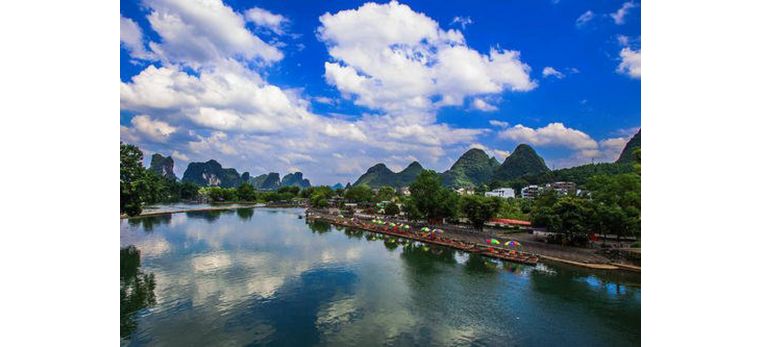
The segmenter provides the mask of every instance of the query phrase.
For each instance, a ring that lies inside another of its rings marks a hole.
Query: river
[[[305,223],[303,209],[242,208],[224,211],[191,212],[121,220],[121,345],[222,345],[374,346],[378,345],[495,346],[555,346],[560,345],[615,346],[640,345],[640,274],[597,271],[555,264],[539,264],[534,267],[502,262],[441,247],[383,239],[383,235],[331,226],[324,223]]]

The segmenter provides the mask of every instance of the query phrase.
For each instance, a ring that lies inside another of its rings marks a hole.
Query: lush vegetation
[[[501,198],[493,197],[488,197],[476,195],[468,195],[461,198],[460,205],[460,210],[463,216],[467,217],[475,229],[482,230],[485,223],[496,216],[501,210],[503,202]]]
[[[142,205],[193,199],[198,198],[199,188],[191,183],[177,181],[160,175],[155,171],[146,169],[143,165],[143,155],[139,148],[133,145],[120,143],[120,213],[125,213],[130,216],[139,215],[142,211]]]
[[[443,186],[440,175],[432,170],[424,170],[410,186],[411,197],[407,202],[406,211],[410,212],[411,217],[423,217],[433,223],[438,223],[447,218],[452,218],[457,216],[457,212],[459,196],[453,191]]]
[[[424,169],[417,161],[410,164],[403,170],[398,173],[396,173],[387,168],[384,164],[377,164],[368,169],[366,173],[359,177],[353,186],[362,185],[366,185],[373,188],[378,188],[383,186],[400,187],[409,186],[413,181]]]
[[[494,158],[490,158],[484,151],[480,149],[472,148],[466,152],[455,162],[451,168],[442,174],[443,182],[445,186],[458,188],[461,187],[477,187],[490,182],[495,170],[500,164]]]
[[[535,152],[533,148],[525,144],[519,144],[514,150],[506,159],[501,166],[496,169],[493,180],[498,180],[507,181],[527,175],[534,175],[550,171],[547,167],[543,159]]]

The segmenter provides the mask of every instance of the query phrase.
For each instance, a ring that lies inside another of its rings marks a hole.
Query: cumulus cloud
[[[490,120],[489,123],[491,125],[497,127],[503,128],[507,128],[509,125],[509,123],[504,121],[496,120]]]
[[[547,66],[549,67],[544,67],[542,71],[542,74],[544,78],[550,77],[554,77],[560,79],[564,78],[566,76],[561,72],[552,67]]]
[[[498,110],[499,109],[495,106],[489,103],[482,98],[475,98],[472,102],[472,107],[478,110],[486,112],[493,112]]]
[[[357,9],[340,11],[334,14],[327,13],[320,17],[319,38],[329,46],[329,54],[333,60],[325,63],[325,80],[334,86],[347,98],[356,98],[355,102],[360,105],[389,112],[416,110],[429,112],[441,106],[462,105],[464,97],[482,94],[495,94],[505,91],[529,91],[537,86],[529,77],[530,67],[521,61],[519,52],[492,47],[489,54],[482,54],[468,47],[460,30],[443,30],[437,22],[403,4],[393,1],[387,4],[366,3]]]
[[[524,142],[538,146],[562,146],[571,148],[577,150],[582,150],[597,149],[597,143],[588,135],[581,131],[567,127],[562,123],[551,123],[544,127],[535,129],[519,124],[501,131],[498,136],[502,138],[509,139],[519,142]]]
[[[281,15],[273,13],[265,9],[257,7],[253,7],[245,12],[245,18],[249,21],[260,27],[265,28],[279,35],[284,34],[284,25],[288,23],[288,19]]]
[[[120,16],[120,42],[127,50],[132,57],[144,60],[150,60],[155,58],[154,55],[146,50],[142,29],[138,25],[138,24],[131,19]]]
[[[628,76],[635,79],[640,79],[641,75],[641,50],[634,50],[629,47],[623,47],[619,54],[620,58],[620,62],[617,68],[617,72]]]
[[[332,60],[326,63],[326,81],[354,103],[379,111],[350,117],[314,114],[310,102],[337,103],[329,98],[303,96],[300,90],[279,87],[267,81],[267,69],[281,59],[282,53],[274,46],[264,42],[246,27],[246,21],[273,29],[277,20],[261,11],[238,13],[218,0],[198,1],[146,0],[148,28],[141,29],[137,22],[125,20],[121,41],[133,58],[140,59],[138,49],[147,39],[141,34],[149,30],[157,34],[155,41],[143,45],[144,52],[156,58],[143,71],[120,83],[120,107],[123,112],[136,115],[120,129],[122,140],[140,145],[142,149],[174,155],[180,162],[177,166],[180,175],[188,161],[204,161],[213,158],[231,167],[254,174],[271,171],[284,172],[298,168],[316,184],[352,181],[372,164],[380,161],[401,169],[418,157],[426,167],[441,170],[453,164],[448,158],[460,155],[464,145],[474,142],[490,130],[459,128],[437,122],[436,110],[444,105],[462,105],[467,98],[478,108],[490,110],[497,94],[507,91],[528,91],[536,86],[529,76],[530,67],[521,62],[519,52],[495,47],[483,54],[467,46],[460,30],[443,30],[433,19],[395,2],[384,5],[367,4],[356,9],[323,15],[318,35],[328,48]],[[277,26],[283,28],[285,17]]]
[[[575,23],[577,27],[581,27],[583,26],[593,19],[595,15],[591,10],[588,10],[581,15],[576,19]]]
[[[617,25],[621,25],[625,23],[625,17],[629,11],[631,9],[637,6],[636,5],[633,1],[628,1],[623,4],[616,12],[609,14],[609,15],[614,21]]]
[[[473,20],[470,17],[466,16],[460,17],[462,16],[457,16],[455,17],[454,17],[450,24],[451,25],[460,25],[463,30],[465,30],[466,26],[472,24],[473,24]]]
[[[147,18],[153,30],[161,36],[161,42],[150,42],[148,47],[164,61],[198,67],[233,57],[233,58],[249,61],[257,60],[268,64],[282,59],[283,55],[277,48],[267,43],[246,29],[244,17],[219,0],[146,0],[144,3],[151,11]]]

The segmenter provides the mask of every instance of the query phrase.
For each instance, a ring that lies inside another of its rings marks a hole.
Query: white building
[[[511,188],[499,188],[485,193],[485,196],[491,197],[508,198],[515,198],[515,193],[513,189]]]

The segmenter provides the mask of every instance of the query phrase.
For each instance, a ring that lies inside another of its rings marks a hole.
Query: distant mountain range
[[[445,185],[454,188],[480,186],[495,181],[509,181],[521,178],[533,184],[561,180],[573,181],[579,184],[583,183],[592,175],[606,173],[611,174],[633,172],[632,164],[635,160],[635,152],[640,146],[640,129],[628,142],[615,163],[588,164],[575,167],[551,171],[532,147],[526,144],[520,144],[514,150],[501,164],[495,157],[490,157],[482,149],[472,148],[461,155],[451,168],[440,174]],[[215,159],[204,162],[190,162],[183,175],[182,181],[204,186],[236,187],[245,182],[252,184],[256,189],[271,190],[284,186],[310,187],[311,183],[301,172],[287,173],[281,181],[279,173],[272,172],[253,177],[247,172],[240,174],[234,168],[223,168]],[[399,172],[394,172],[381,162],[371,167],[352,184],[343,185],[339,183],[332,186],[333,189],[347,188],[353,185],[364,184],[376,189],[382,186],[402,187],[409,186],[424,169],[419,162],[415,161]],[[157,153],[152,156],[149,170],[169,179],[177,179],[173,172],[174,162],[171,156],[165,157]]]
[[[379,163],[368,169],[366,173],[359,177],[357,181],[351,185],[355,186],[364,184],[373,187],[389,186],[396,187],[406,186],[413,182],[418,175],[425,169],[415,160],[403,170],[397,173],[393,172],[385,166],[385,164]]]
[[[587,164],[576,167],[551,171],[547,166],[543,158],[530,146],[526,144],[519,144],[501,165],[495,157],[489,157],[482,149],[472,148],[467,151],[446,171],[440,174],[444,185],[455,188],[480,186],[495,181],[509,181],[519,179],[523,179],[533,184],[550,182],[556,180],[564,180],[583,183],[592,175],[605,173],[614,174],[632,172],[633,168],[631,164],[634,160],[634,151],[640,147],[640,130],[628,143],[616,163]],[[393,172],[380,162],[367,170],[353,185],[365,184],[373,188],[377,188],[386,185],[398,188],[408,186],[414,181],[417,175],[424,169],[417,161],[412,163],[404,170],[398,173]]]
[[[272,172],[253,177],[247,171],[240,175],[237,170],[233,168],[223,168],[220,163],[213,159],[206,162],[191,162],[186,169],[181,180],[184,182],[190,182],[203,187],[210,186],[217,186],[226,188],[237,187],[246,182],[252,184],[256,189],[267,190],[275,190],[282,186],[297,186],[303,188],[312,186],[309,179],[304,178],[302,172],[287,173],[281,181],[279,173]],[[177,179],[173,171],[174,167],[174,162],[171,156],[165,157],[157,153],[151,157],[150,170],[162,176],[173,180]]]

